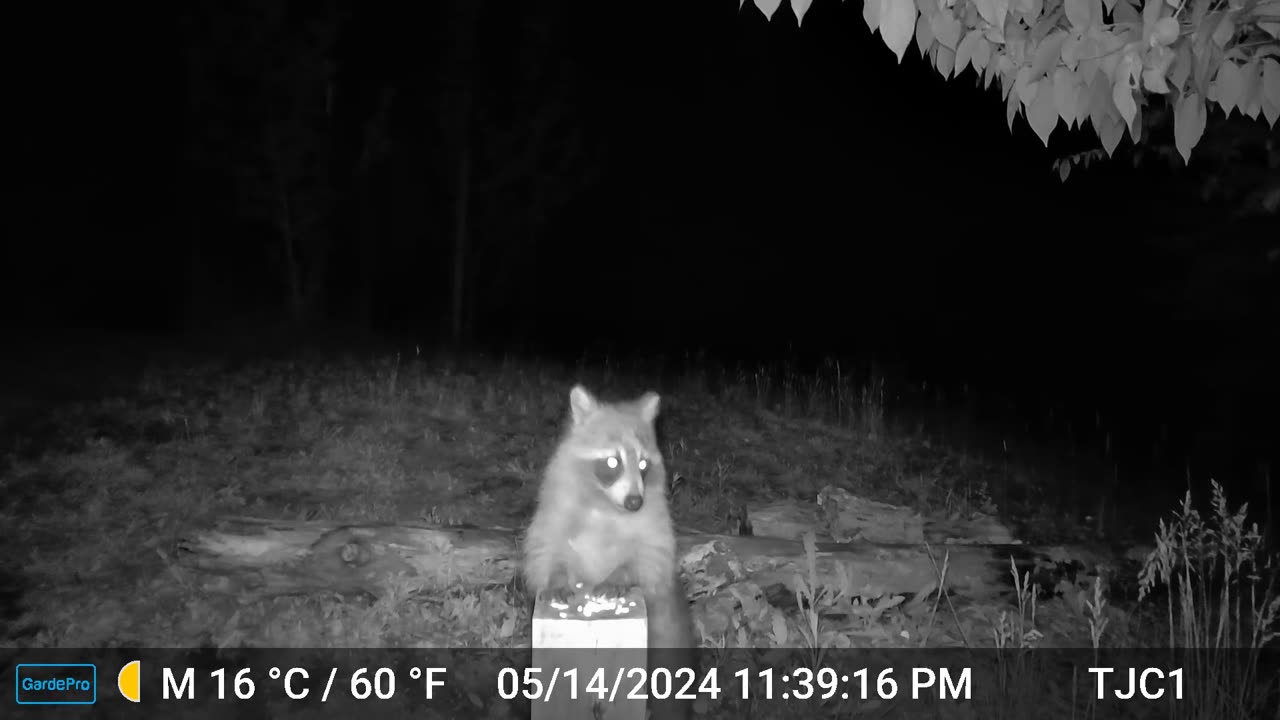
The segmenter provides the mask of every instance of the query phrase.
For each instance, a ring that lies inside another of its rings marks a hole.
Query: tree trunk
[[[281,152],[274,137],[268,136],[268,150],[275,179],[275,190],[277,202],[275,224],[282,243],[282,254],[284,262],[284,279],[288,294],[288,311],[290,320],[295,330],[303,324],[305,315],[304,276],[298,245],[299,241],[295,211],[291,196],[291,184]]]
[[[451,339],[455,346],[460,345],[463,337],[464,303],[466,292],[465,274],[469,236],[468,217],[471,187],[470,108],[470,87],[463,90],[459,150],[454,211],[454,234],[452,252],[451,293]]]
[[[526,272],[526,279],[519,288],[519,292],[527,296],[520,304],[520,333],[522,342],[528,343],[538,337],[538,313],[541,306],[540,292],[542,284],[540,278],[538,238],[541,226],[541,217],[536,205],[537,189],[533,193],[536,200],[530,200],[527,215],[526,242],[528,257]]]
[[[289,308],[291,321],[296,328],[303,324],[305,304],[303,290],[303,275],[291,216],[287,194],[282,194],[280,230],[284,247],[284,252],[286,280],[289,293]]]

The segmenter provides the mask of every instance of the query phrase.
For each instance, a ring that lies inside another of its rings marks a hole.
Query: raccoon
[[[651,392],[629,402],[603,403],[579,384],[569,392],[571,420],[544,473],[537,508],[524,539],[523,577],[529,593],[548,592],[557,600],[568,600],[577,587],[616,597],[637,586],[646,602],[650,667],[696,668],[693,662],[693,628],[689,605],[680,579],[675,534],[668,509],[665,467],[656,443],[654,423],[659,407],[659,395]],[[661,716],[684,717],[688,711],[667,706]]]

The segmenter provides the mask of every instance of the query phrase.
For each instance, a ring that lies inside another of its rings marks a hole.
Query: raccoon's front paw
[[[598,597],[613,599],[620,599],[625,597],[629,594],[636,583],[634,574],[624,565],[611,573],[593,588],[593,594]]]
[[[567,578],[554,582],[548,586],[544,592],[545,596],[549,602],[556,605],[569,606],[573,604],[577,596],[581,593],[582,585],[581,583],[572,584]]]
[[[594,587],[592,592],[593,596],[611,600],[625,598],[629,592],[631,588],[629,584],[617,582],[607,581],[599,584]]]
[[[553,588],[548,589],[548,599],[554,604],[564,606],[571,606],[577,594],[572,588],[565,586],[561,587]]]

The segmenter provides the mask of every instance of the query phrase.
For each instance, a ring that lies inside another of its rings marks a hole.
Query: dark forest
[[[0,540],[14,548],[1,571],[8,644],[232,644],[393,646],[432,637],[441,645],[501,645],[529,631],[522,604],[507,600],[516,629],[476,638],[366,619],[378,605],[345,610],[346,637],[288,636],[279,624],[317,610],[263,605],[228,625],[229,602],[165,587],[146,611],[176,618],[164,630],[67,629],[60,612],[136,614],[141,606],[94,607],[66,589],[95,573],[72,555],[98,533],[158,548],[164,563],[112,557],[93,564],[129,568],[102,587],[130,595],[178,566],[191,541],[227,515],[346,525],[376,522],[521,527],[577,381],[611,399],[661,393],[660,432],[676,526],[760,537],[779,501],[811,503],[822,487],[952,520],[977,508],[1026,544],[1075,543],[1114,556],[1151,544],[1158,523],[1190,503],[1211,516],[1212,481],[1258,525],[1257,552],[1274,546],[1280,308],[1279,136],[1268,120],[1213,110],[1189,164],[1175,152],[1173,117],[1156,99],[1144,107],[1145,136],[1105,157],[1093,129],[1057,126],[1046,145],[1021,115],[1009,127],[999,82],[986,88],[972,69],[945,80],[912,41],[901,62],[866,22],[861,1],[815,0],[800,21],[786,2],[772,16],[736,0],[658,4],[474,2],[191,2],[42,10],[11,29],[10,89],[3,297],[10,337],[0,408],[5,459],[0,468]],[[705,630],[719,611],[708,591],[693,611]],[[1137,603],[1137,588],[1116,584],[1112,603]],[[1063,180],[1055,162],[1093,152]],[[805,614],[797,595],[772,606]],[[473,601],[507,618],[489,594]]]

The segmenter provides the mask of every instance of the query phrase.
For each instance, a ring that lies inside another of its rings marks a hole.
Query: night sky
[[[1062,154],[1096,147],[1095,135],[1059,126],[1046,150],[1021,117],[1010,134],[998,89],[979,90],[972,72],[945,82],[910,48],[902,64],[862,22],[861,3],[815,0],[801,31],[786,4],[772,22],[734,0],[687,3],[354,3],[336,29],[331,83],[314,74],[265,83],[305,22],[323,17],[320,3],[296,2],[273,37],[242,40],[258,2],[83,6],[72,23],[57,8],[8,29],[23,63],[9,62],[5,306],[13,324],[31,333],[87,327],[179,338],[202,332],[258,332],[288,312],[289,294],[270,192],[262,192],[261,118],[297,102],[323,122],[276,128],[299,179],[299,207],[319,217],[307,260],[325,256],[306,326],[317,334],[368,330],[393,341],[449,342],[461,147],[470,149],[462,342],[501,352],[579,353],[586,347],[637,355],[697,352],[734,364],[838,356],[883,367],[901,381],[977,387],[1034,415],[1055,406],[1086,419],[1101,411],[1142,439],[1168,424],[1187,438],[1230,438],[1214,451],[1241,467],[1275,457],[1277,276],[1261,242],[1276,218],[1231,219],[1230,201],[1200,202],[1205,169],[1132,164],[1125,155],[1060,182],[1050,163]],[[459,31],[464,6],[478,13],[471,42]]]

